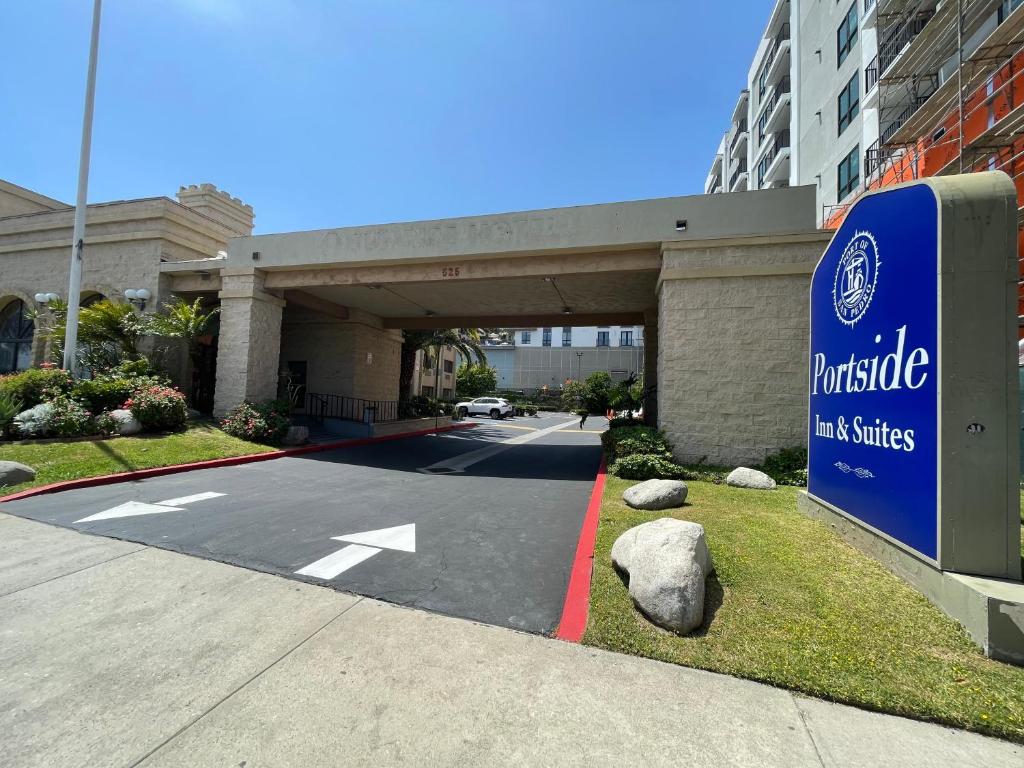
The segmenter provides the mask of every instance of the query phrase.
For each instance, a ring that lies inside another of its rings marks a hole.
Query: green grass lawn
[[[37,469],[37,475],[34,481],[0,489],[0,495],[60,481],[219,458],[271,451],[270,447],[237,439],[209,425],[196,425],[181,433],[124,437],[109,440],[15,444],[0,444],[0,460],[18,461]]]
[[[583,642],[589,645],[743,677],[866,708],[946,723],[1024,742],[1024,669],[987,659],[972,643],[962,628],[881,565],[843,542],[822,524],[802,516],[795,508],[796,488],[754,491],[692,481],[687,506],[662,513],[632,510],[621,501],[622,490],[634,483],[608,476],[596,546],[589,623]],[[633,608],[625,584],[611,565],[610,550],[616,538],[630,526],[669,515],[703,524],[716,572],[708,581],[704,626],[686,638],[656,629]]]

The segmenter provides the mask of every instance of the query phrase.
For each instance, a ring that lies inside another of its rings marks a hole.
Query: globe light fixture
[[[141,311],[145,309],[146,302],[152,297],[152,293],[147,289],[143,288],[139,289],[133,289],[129,288],[124,291],[124,297]]]
[[[39,292],[34,295],[34,298],[37,303],[41,305],[46,305],[51,302],[55,301],[59,298],[58,294],[51,292]]]

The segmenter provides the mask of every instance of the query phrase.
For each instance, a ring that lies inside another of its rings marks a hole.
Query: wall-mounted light
[[[153,296],[148,289],[143,288],[139,289],[125,289],[124,296],[129,302],[137,307],[142,312],[145,308],[146,302]]]
[[[35,293],[34,298],[37,303],[41,305],[47,305],[50,303],[59,299],[58,294],[50,292]]]
[[[687,220],[681,219],[676,221],[675,227],[676,231],[685,232],[687,229]]]

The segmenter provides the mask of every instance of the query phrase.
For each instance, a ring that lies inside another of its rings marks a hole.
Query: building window
[[[552,329],[550,328],[542,328],[542,346],[547,347],[551,347],[551,333]]]
[[[454,369],[454,362],[451,360],[444,360],[443,365],[443,369],[446,374],[451,374]]]
[[[842,201],[856,190],[859,184],[859,144],[838,164],[838,192],[837,203]]]
[[[452,389],[448,388],[444,388],[442,391],[442,399],[447,400],[452,400]]]
[[[562,332],[562,347],[570,347],[572,343],[572,331],[571,327],[563,327]]]
[[[0,373],[8,373],[28,368],[31,364],[31,349],[34,332],[34,324],[27,312],[23,301],[15,300],[8,303],[0,312]]]
[[[840,25],[837,31],[837,67],[842,65],[847,56],[850,54],[857,40],[858,30],[858,24],[857,5],[855,1],[851,6],[846,16]]]
[[[434,360],[432,354],[429,352],[424,352],[423,359],[423,369],[426,371],[432,371],[434,366]]]
[[[425,385],[421,387],[421,395],[425,397],[433,397],[435,389],[433,385]]]
[[[620,347],[633,347],[633,330],[620,330]]]
[[[838,134],[842,134],[859,112],[859,71],[851,79],[839,94],[838,101]]]
[[[606,347],[610,346],[609,335],[609,331],[597,331],[597,340],[596,345],[599,347]]]
[[[529,345],[531,342],[531,331],[521,331],[521,344],[525,345]]]

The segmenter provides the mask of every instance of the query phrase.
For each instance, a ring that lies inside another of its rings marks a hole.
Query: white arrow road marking
[[[226,494],[215,492],[204,492],[187,496],[175,498],[163,501],[157,502],[156,503],[163,506],[182,506],[196,502],[224,496]]]
[[[311,564],[296,572],[296,574],[305,575],[326,580],[332,579],[354,566],[375,555],[383,550],[356,544],[351,544]]]
[[[408,552],[415,552],[415,524],[407,524],[394,527],[340,536],[331,537],[335,540],[385,549],[390,549]]]
[[[199,501],[220,497],[226,494],[215,492],[205,492],[154,503],[131,501],[75,521],[75,523],[88,522],[134,516],[157,514],[174,511],[182,511],[182,506]]]
[[[572,425],[579,424],[577,419],[513,437],[473,451],[441,461],[426,467],[418,468],[421,473],[436,474],[462,472],[474,464],[503,452],[516,445],[520,445],[531,442]]]
[[[332,540],[351,542],[347,546],[296,571],[297,575],[304,575],[326,580],[333,579],[342,573],[386,549],[415,552],[415,524],[408,524],[388,528],[332,537]]]

